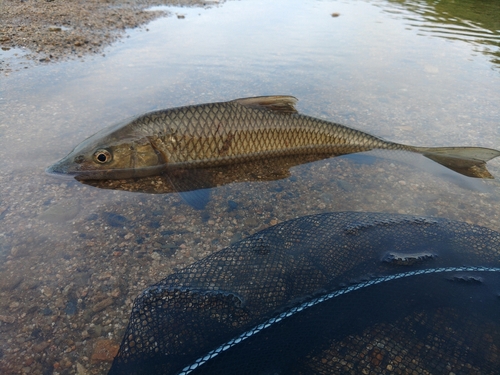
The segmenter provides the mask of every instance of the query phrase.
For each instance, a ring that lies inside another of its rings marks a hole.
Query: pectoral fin
[[[211,192],[211,188],[217,186],[214,182],[214,176],[210,169],[185,169],[181,168],[177,169],[169,169],[165,174],[171,184],[185,202],[192,207],[198,210],[204,209],[210,200]]]
[[[494,149],[475,147],[439,147],[431,148],[415,147],[419,152],[426,157],[456,172],[469,177],[480,178],[494,178],[486,167],[486,162],[496,157],[500,156],[500,151]]]

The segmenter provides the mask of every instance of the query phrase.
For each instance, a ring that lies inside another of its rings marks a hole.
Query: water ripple
[[[385,12],[396,18],[402,18],[409,27],[418,29],[421,34],[474,44],[474,51],[488,55],[497,68],[500,67],[500,16],[500,1],[481,1],[465,0],[458,3],[446,1],[419,0],[415,1],[399,0],[388,0],[390,6],[385,2],[379,4]]]

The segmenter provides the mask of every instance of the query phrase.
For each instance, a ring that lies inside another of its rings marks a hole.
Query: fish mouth
[[[69,179],[83,180],[94,179],[111,179],[113,178],[112,174],[117,172],[112,170],[71,170],[68,166],[64,161],[59,161],[45,169],[45,173],[56,178],[68,180]]]
[[[74,164],[62,160],[46,168],[45,172],[49,175],[59,178],[64,179],[89,180],[102,180],[125,179],[147,177],[147,176],[156,175],[167,169],[165,164],[140,168],[109,169],[93,170],[84,170],[86,169],[76,170],[70,167]]]
[[[55,177],[62,180],[71,180],[75,178],[76,176],[77,175],[70,174],[63,172],[61,172],[52,168],[54,166],[51,166],[47,168],[46,167],[45,172],[46,174],[52,176],[50,177]]]
[[[66,159],[63,159],[55,163],[45,169],[45,173],[51,176],[61,179],[86,179],[105,178],[104,175],[106,171],[85,170],[77,169],[74,164]]]
[[[69,171],[67,167],[63,161],[60,161],[53,164],[45,169],[45,173],[51,176],[53,176],[62,179],[71,179],[75,178],[78,173],[74,173]]]

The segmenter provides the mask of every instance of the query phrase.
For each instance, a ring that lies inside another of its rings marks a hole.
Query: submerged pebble
[[[112,362],[118,351],[119,347],[118,343],[112,340],[104,339],[97,342],[91,357],[91,361],[94,363],[99,362]]]
[[[127,218],[119,214],[114,213],[110,212],[103,212],[103,214],[102,215],[107,224],[113,227],[121,227],[125,226],[127,222]]]

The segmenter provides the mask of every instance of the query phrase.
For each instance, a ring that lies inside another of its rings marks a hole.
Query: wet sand
[[[124,29],[142,27],[153,19],[167,14],[167,12],[158,10],[152,11],[145,9],[155,5],[168,5],[199,6],[208,7],[220,1],[184,0],[103,0],[75,1],[61,0],[30,0],[24,1],[2,0],[0,16],[0,46],[4,52],[14,48],[19,48],[27,53],[25,57],[33,63],[46,63],[71,58],[81,58],[91,54],[102,53],[104,48],[124,35]],[[13,69],[0,61],[0,71],[7,73]]]

